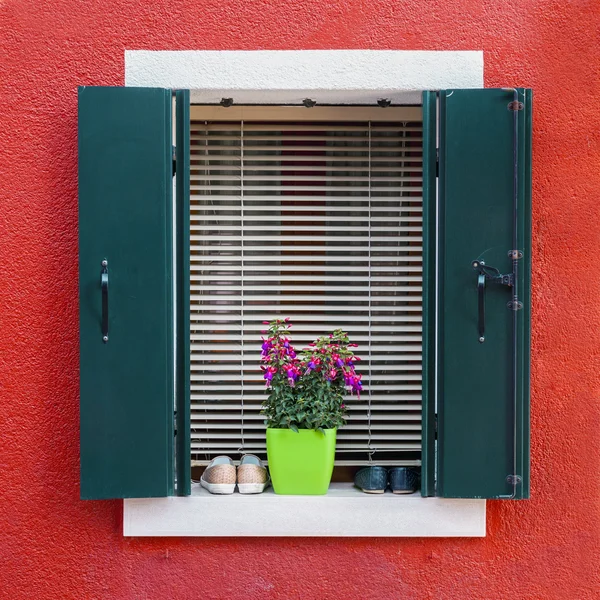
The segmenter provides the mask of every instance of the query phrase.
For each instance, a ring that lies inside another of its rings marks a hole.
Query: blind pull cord
[[[241,436],[241,444],[238,451],[242,456],[245,452],[244,425],[244,353],[244,255],[244,154],[244,121],[241,121],[240,128],[240,200],[241,206],[240,211],[241,225],[241,229],[240,233],[241,237],[240,243],[241,261],[240,310],[240,334],[241,352],[240,375],[241,409],[241,416],[240,418],[241,428],[240,432]]]
[[[371,241],[371,172],[372,168],[371,161],[371,123],[369,120],[368,127],[368,207],[368,234],[369,238],[368,247],[368,352],[369,356],[368,377],[368,438],[367,443],[369,464],[372,464],[372,458],[376,451],[372,446],[372,432],[371,428],[372,412],[372,320],[372,292],[371,288],[372,278]]]

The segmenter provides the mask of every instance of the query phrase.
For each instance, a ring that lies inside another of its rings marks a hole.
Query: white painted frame
[[[222,98],[233,98],[235,104],[299,104],[307,97],[316,100],[318,104],[375,104],[379,98],[388,98],[395,104],[421,104],[421,91],[454,88],[483,88],[483,51],[415,51],[369,50],[231,51],[141,51],[131,50],[125,52],[125,86],[191,89],[191,103],[204,104],[218,104]]]
[[[483,51],[439,51],[310,50],[290,51],[147,51],[127,50],[125,54],[125,86],[190,89],[192,104],[218,104],[222,98],[233,98],[235,104],[301,104],[304,97],[316,100],[318,104],[375,104],[379,98],[389,98],[393,104],[420,105],[422,91],[453,88],[483,88]],[[343,484],[334,484],[327,495],[315,497],[277,496],[270,491],[254,496],[212,496],[194,485],[191,496],[148,499],[125,499],[124,504],[123,535],[128,536],[267,536],[484,537],[486,527],[486,500],[460,500],[386,494],[375,498]]]

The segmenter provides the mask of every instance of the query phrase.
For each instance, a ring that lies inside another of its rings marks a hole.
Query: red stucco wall
[[[599,598],[600,478],[600,263],[597,258],[600,247],[600,3],[596,0],[527,0],[522,2],[393,0],[202,0],[192,1],[142,0],[0,0],[0,598],[103,598],[453,598]],[[78,375],[76,85],[122,85],[125,49],[329,49],[334,48],[485,50],[485,86],[523,85],[535,89],[533,230],[532,499],[526,502],[489,502],[487,539],[392,540],[288,539],[223,540],[189,539],[124,539],[121,534],[122,501],[83,502],[78,499]]]

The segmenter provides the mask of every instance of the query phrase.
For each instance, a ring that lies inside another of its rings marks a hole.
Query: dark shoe
[[[378,466],[373,466],[364,468],[358,471],[355,476],[354,482],[356,486],[366,493],[384,493],[388,483],[388,472],[386,468]]]
[[[420,476],[420,471],[417,469],[409,467],[394,467],[389,470],[389,481],[392,492],[398,494],[409,494],[414,492],[418,489]]]

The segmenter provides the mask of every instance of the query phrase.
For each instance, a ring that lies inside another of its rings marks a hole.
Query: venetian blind
[[[321,334],[340,327],[348,332],[363,360],[357,365],[365,386],[360,398],[348,397],[349,421],[338,433],[336,463],[354,465],[367,463],[370,454],[379,464],[419,464],[421,429],[422,189],[422,134],[420,121],[352,121],[350,112],[347,121],[191,121],[191,444],[193,464],[205,464],[216,455],[250,452],[265,456],[265,424],[259,408],[266,392],[259,365],[262,321],[290,316],[294,344],[299,349]]]

